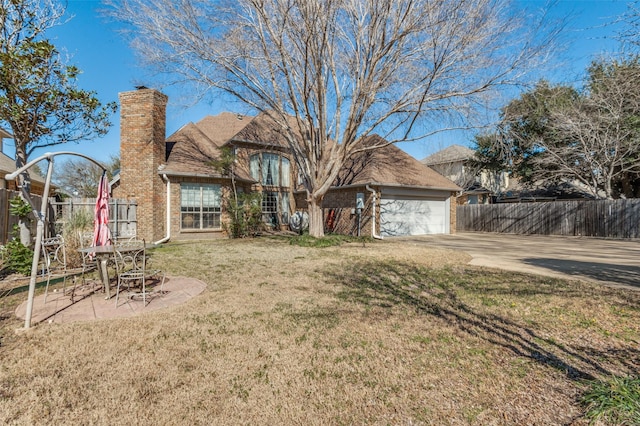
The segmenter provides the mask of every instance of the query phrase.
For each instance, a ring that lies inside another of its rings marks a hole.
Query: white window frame
[[[221,185],[215,184],[182,183],[181,188],[180,229],[186,231],[208,231],[221,230]]]

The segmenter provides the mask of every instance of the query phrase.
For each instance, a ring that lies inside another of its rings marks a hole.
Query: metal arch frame
[[[20,188],[22,193],[28,201],[32,208],[33,213],[37,219],[37,228],[31,272],[24,328],[28,330],[31,326],[31,322],[37,275],[41,246],[41,242],[44,232],[46,216],[53,166],[53,157],[60,155],[72,155],[81,157],[86,159],[97,165],[106,171],[106,167],[102,164],[90,157],[83,154],[65,151],[53,153],[46,153],[30,162],[4,177],[6,181],[14,180],[23,172],[37,163],[46,159],[48,162],[47,172],[40,212],[37,211],[29,195],[24,188]]]

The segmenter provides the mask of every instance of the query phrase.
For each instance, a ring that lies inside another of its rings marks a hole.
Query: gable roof
[[[166,139],[167,149],[167,158],[163,173],[174,175],[213,177],[224,177],[210,165],[212,161],[219,159],[220,155],[220,148],[239,131],[250,123],[254,118],[226,112],[215,116],[208,116],[196,123],[189,123],[170,136]],[[244,180],[253,180],[245,173],[238,171],[238,178]]]
[[[289,146],[286,140],[282,137],[282,133],[277,124],[271,119],[267,113],[262,112],[252,120],[247,125],[234,135],[230,143],[247,143],[264,147],[280,149],[288,149]],[[291,117],[289,124],[292,128],[296,128],[295,118]]]
[[[14,160],[5,154],[1,152],[0,153],[0,171],[3,175],[8,174],[16,170],[15,164],[15,160]]]
[[[458,191],[462,189],[451,181],[420,162],[393,144],[368,151],[361,152],[347,161],[334,186],[358,185],[375,184],[373,185],[415,187],[454,191]],[[384,139],[377,135],[367,137],[365,145],[384,144]]]
[[[276,124],[264,112],[253,118],[230,113],[223,113],[216,116],[208,116],[196,123],[189,123],[167,138],[168,157],[162,172],[170,175],[195,176],[219,178],[224,177],[209,164],[220,157],[220,147],[231,144],[248,144],[285,150],[288,146]],[[378,185],[414,187],[456,191],[462,190],[451,181],[420,162],[394,145],[389,145],[360,153],[345,162],[344,169],[334,183],[334,187],[340,186],[374,184]],[[379,135],[372,135],[363,142],[367,145],[376,145],[386,143]],[[240,180],[253,181],[248,171],[238,167],[235,174]]]
[[[420,162],[427,165],[433,165],[465,161],[473,157],[475,153],[472,149],[460,145],[454,144],[427,157]]]
[[[214,116],[206,116],[194,125],[205,135],[218,147],[222,146],[253,121],[254,117],[250,116],[246,116],[229,112],[224,112]]]

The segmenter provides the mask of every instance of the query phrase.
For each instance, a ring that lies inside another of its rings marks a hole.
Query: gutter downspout
[[[171,229],[170,225],[171,223],[171,217],[170,212],[171,214],[170,206],[171,208],[170,185],[170,181],[166,174],[162,174],[162,178],[167,185],[166,202],[166,236],[163,238],[153,243],[154,245],[158,245],[168,241],[171,235]]]
[[[366,189],[371,192],[373,196],[372,205],[372,236],[373,238],[382,240],[384,238],[376,233],[376,208],[377,195],[376,191],[367,184]]]

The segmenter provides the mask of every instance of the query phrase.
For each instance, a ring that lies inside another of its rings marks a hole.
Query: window
[[[263,221],[271,226],[276,227],[281,223],[284,224],[288,224],[290,215],[290,207],[289,194],[285,192],[281,193],[270,191],[264,191],[262,198],[262,205]]]
[[[262,156],[262,184],[265,185],[275,186],[279,186],[279,156],[275,154],[263,153]]]
[[[249,161],[250,171],[252,178],[259,182],[265,187],[272,187],[262,193],[262,212],[264,222],[271,226],[276,227],[280,224],[286,224],[289,222],[290,208],[290,198],[286,188],[290,186],[291,182],[291,167],[289,159],[278,154],[264,152],[251,155]]]
[[[265,186],[281,186],[286,187],[290,186],[290,172],[291,174],[290,162],[288,159],[277,154],[264,152],[266,153],[255,154],[250,157],[250,171],[252,178],[259,182]]]
[[[261,180],[259,179],[260,173],[260,156],[259,154],[255,154],[250,157],[250,170],[251,176],[254,180],[259,181]]]
[[[288,224],[289,222],[290,206],[289,197],[289,193],[282,193],[280,194],[281,198],[281,213],[282,223],[284,224]]]
[[[288,159],[282,156],[281,161],[281,166],[282,175],[281,186],[285,187],[289,187],[290,185],[290,163]]]
[[[267,224],[273,227],[277,227],[279,223],[278,216],[278,192],[264,191],[262,199],[262,205],[263,221]]]
[[[181,184],[181,228],[193,230],[221,229],[221,189],[220,185],[212,184]]]

